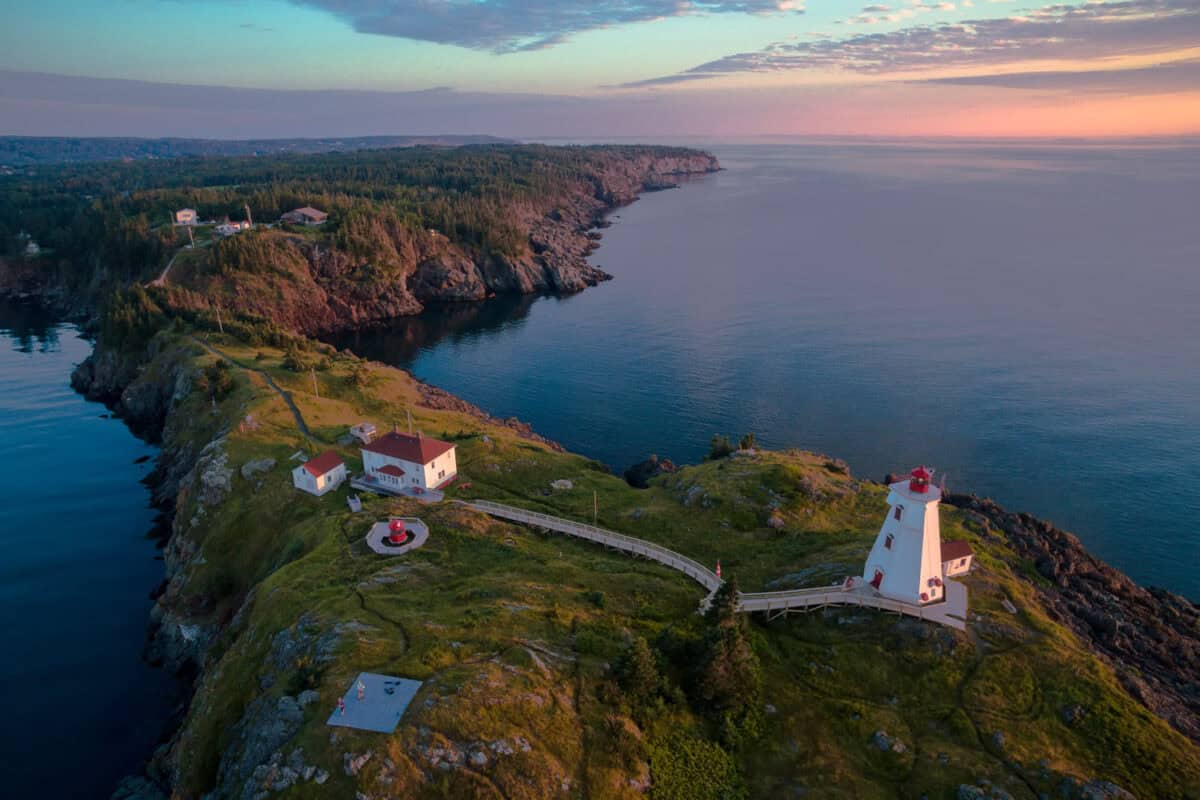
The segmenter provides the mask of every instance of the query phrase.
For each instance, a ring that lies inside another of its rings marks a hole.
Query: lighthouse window
[[[901,519],[903,511],[903,506],[896,506],[894,510],[894,519],[897,521]]]
[[[885,548],[890,550],[892,547],[893,539],[894,539],[893,535],[889,534],[885,539]]]

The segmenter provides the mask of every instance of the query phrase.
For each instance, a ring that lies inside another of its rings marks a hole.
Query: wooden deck
[[[764,612],[770,620],[795,611],[804,612],[834,606],[860,606],[911,616],[962,630],[966,628],[967,600],[966,586],[951,580],[945,580],[946,599],[942,602],[919,606],[883,597],[859,577],[852,584],[761,593],[740,593],[738,609],[742,613]],[[594,526],[494,502],[481,500],[457,502],[492,516],[591,541],[657,562],[683,573],[701,585],[707,593],[701,604],[701,610],[706,609],[713,594],[723,583],[717,575],[694,560],[657,544]]]

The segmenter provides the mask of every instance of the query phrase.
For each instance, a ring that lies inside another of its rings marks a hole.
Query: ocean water
[[[620,469],[652,453],[686,462],[702,459],[712,434],[754,432],[765,446],[810,448],[846,459],[854,472],[875,478],[922,463],[932,465],[950,489],[991,496],[1010,509],[1030,511],[1078,534],[1092,551],[1137,579],[1200,599],[1200,150],[1193,146],[827,144],[713,145],[726,170],[656,194],[618,211],[592,260],[616,276],[613,281],[568,298],[510,298],[442,309],[378,330],[341,337],[337,344],[400,366],[501,416],[515,415],[566,446]]]
[[[74,328],[26,307],[0,303],[0,570],[0,702],[5,722],[0,729],[0,772],[6,797],[108,798],[120,778],[139,769],[165,729],[174,692],[173,679],[139,660],[151,609],[150,593],[163,578],[163,567],[149,533],[154,521],[147,488],[140,483],[153,464],[134,462],[157,452],[131,435],[121,421],[102,417],[106,409],[79,396],[69,386],[70,370],[92,350]]]

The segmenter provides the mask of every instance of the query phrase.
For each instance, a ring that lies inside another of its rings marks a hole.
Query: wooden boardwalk
[[[946,601],[922,606],[910,604],[883,597],[862,579],[858,578],[851,582],[834,586],[758,593],[740,593],[738,609],[742,613],[764,612],[770,620],[794,611],[804,612],[837,605],[872,608],[915,617],[962,630],[966,628],[967,592],[965,586],[954,581],[945,581]],[[481,500],[457,502],[491,516],[540,528],[591,541],[651,560],[681,572],[699,583],[708,592],[700,608],[706,608],[713,594],[723,581],[712,571],[690,558],[654,543],[594,526],[494,502]]]

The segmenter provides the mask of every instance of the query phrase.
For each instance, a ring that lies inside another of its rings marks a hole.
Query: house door
[[[883,578],[883,574],[881,570],[876,569],[873,577],[870,583],[871,586],[877,590],[879,589]]]

